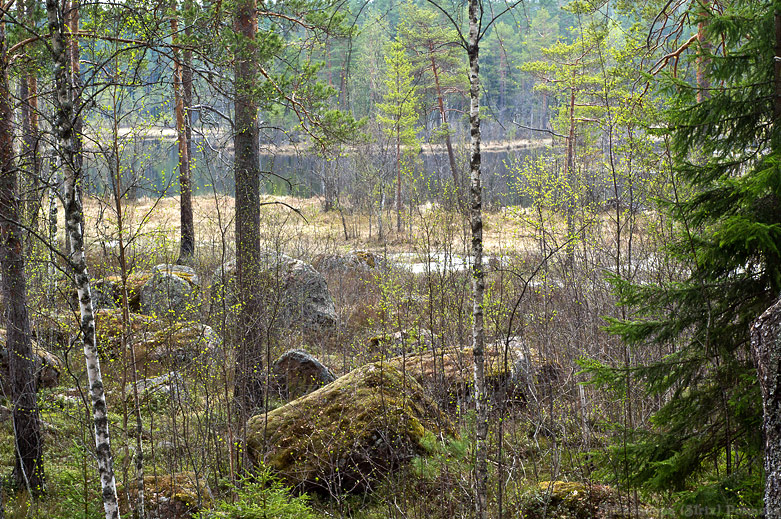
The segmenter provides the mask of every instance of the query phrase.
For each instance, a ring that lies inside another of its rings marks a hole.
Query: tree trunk
[[[429,41],[429,52],[432,70],[434,76],[437,93],[438,107],[440,113],[441,125],[446,129],[445,138],[446,147],[448,155],[449,163],[454,183],[454,187],[457,191],[460,186],[458,170],[454,152],[450,135],[450,130],[447,119],[447,114],[444,105],[444,95],[442,91],[439,77],[439,73],[434,56],[434,51],[433,42]]]
[[[29,187],[30,193],[22,209],[29,228],[32,232],[27,239],[27,254],[31,254],[34,241],[34,235],[38,230],[38,219],[42,200],[41,179],[42,163],[39,151],[40,136],[38,114],[38,91],[36,70],[26,72],[20,83],[20,90],[22,133],[22,160],[28,179],[22,183]],[[19,1],[19,15],[30,27],[34,26],[34,0]]]
[[[402,222],[401,213],[402,209],[401,188],[402,179],[401,162],[401,149],[400,126],[400,121],[396,126],[397,131],[396,146],[396,172],[397,176],[396,181],[396,188],[395,205],[397,220],[397,232],[402,232]]]
[[[65,171],[65,223],[70,242],[70,265],[73,271],[78,297],[81,318],[79,338],[83,343],[93,409],[97,461],[101,481],[104,510],[106,519],[119,519],[119,513],[109,434],[107,410],[97,348],[93,307],[91,298],[89,278],[84,251],[82,207],[77,187],[81,179],[81,164],[76,152],[77,140],[74,126],[77,121],[74,112],[74,100],[68,79],[68,59],[63,18],[57,0],[46,0],[49,30],[52,38],[51,48],[55,71],[54,86],[55,124],[54,131],[56,135],[61,164]]]
[[[774,12],[775,44],[774,77],[775,88],[774,93],[773,106],[774,120],[776,125],[781,124],[781,8],[776,8]],[[774,151],[781,149],[781,143],[774,143]],[[773,133],[778,136],[781,135],[781,131],[777,131]]]
[[[175,113],[179,159],[180,205],[180,246],[179,263],[189,263],[193,256],[195,243],[192,201],[192,195],[190,165],[190,147],[188,135],[189,129],[187,108],[185,104],[186,95],[184,85],[185,81],[184,72],[185,67],[180,58],[180,51],[175,45],[173,49],[174,63],[174,75]],[[178,40],[178,19],[174,16],[170,20],[171,29],[175,41]],[[190,88],[193,81],[190,72]]]
[[[261,374],[263,361],[262,337],[263,333],[262,314],[259,291],[260,265],[260,191],[259,187],[260,171],[259,132],[257,117],[257,102],[252,96],[255,79],[254,71],[255,65],[253,46],[257,29],[256,0],[241,0],[236,7],[235,29],[243,41],[236,54],[235,87],[235,134],[234,138],[235,160],[235,193],[237,270],[237,288],[242,303],[237,327],[238,337],[235,396],[241,419],[246,419],[254,409],[262,404],[263,378]]]
[[[712,45],[705,39],[705,32],[707,25],[707,11],[703,10],[700,14],[705,20],[698,22],[698,38],[700,46],[699,55],[697,58],[697,64],[696,79],[698,88],[697,99],[697,103],[701,102],[709,96],[710,81],[707,72],[707,68],[711,60],[705,55],[711,51]]]
[[[574,266],[574,254],[575,248],[574,244],[575,230],[575,168],[574,164],[575,150],[575,119],[574,115],[575,101],[575,90],[571,87],[569,109],[569,130],[567,139],[566,162],[566,179],[567,193],[565,193],[567,233],[566,258],[569,266]]]
[[[24,270],[24,254],[22,246],[22,230],[19,224],[19,201],[17,197],[17,170],[14,157],[12,127],[13,121],[7,72],[8,67],[5,41],[5,22],[0,20],[0,121],[0,248],[2,267],[2,289],[6,328],[6,346],[8,354],[9,376],[13,416],[16,462],[14,472],[14,479],[18,487],[25,488],[33,495],[40,495],[44,489],[44,472],[42,442],[39,413],[37,409],[35,372],[26,297],[26,280]]]
[[[754,322],[751,332],[751,344],[755,358],[763,401],[765,451],[764,456],[765,484],[765,518],[770,519],[781,519],[781,298]],[[775,54],[776,58],[774,65],[774,91],[773,108],[775,125],[781,124],[781,62],[778,58],[781,54],[781,9],[774,9]],[[771,144],[773,151],[777,153],[781,148],[780,137],[775,137]],[[775,130],[774,134],[778,136],[781,132]]]
[[[765,489],[765,518],[770,519],[781,519],[781,299],[775,303],[756,320],[751,329],[751,344],[755,358],[763,401],[765,449],[764,462],[766,484]]]
[[[483,310],[484,286],[484,275],[482,263],[483,247],[482,229],[481,142],[479,105],[480,86],[479,75],[479,21],[482,17],[481,4],[478,0],[469,0],[469,26],[468,51],[470,70],[470,107],[471,147],[470,168],[471,184],[470,188],[471,202],[470,215],[472,239],[473,273],[473,348],[475,400],[476,404],[475,491],[476,517],[480,519],[487,519],[487,485],[488,479],[486,443],[488,432],[488,403],[484,371],[484,314]]]

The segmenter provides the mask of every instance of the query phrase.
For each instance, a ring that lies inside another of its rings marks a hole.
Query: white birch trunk
[[[61,164],[64,169],[65,185],[65,197],[64,206],[66,231],[70,239],[70,261],[76,283],[81,318],[80,335],[83,345],[92,402],[96,447],[96,454],[102,489],[102,498],[106,519],[120,519],[109,435],[107,410],[97,348],[94,315],[84,249],[82,208],[77,189],[82,169],[75,161],[75,136],[73,131],[74,117],[73,95],[68,78],[68,59],[62,13],[56,0],[45,0],[52,42],[51,47],[55,69],[55,123],[54,127]]]
[[[488,432],[488,404],[485,386],[484,363],[484,315],[483,310],[484,276],[482,261],[483,250],[482,227],[481,144],[479,102],[480,89],[479,74],[479,21],[482,17],[481,6],[479,0],[469,0],[469,24],[468,51],[470,70],[470,124],[471,128],[470,189],[471,202],[470,217],[472,237],[473,275],[473,343],[475,400],[476,404],[475,481],[475,495],[476,515],[478,519],[487,519],[487,483],[488,477],[486,443]]]

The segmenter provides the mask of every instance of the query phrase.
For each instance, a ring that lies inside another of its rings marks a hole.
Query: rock
[[[0,423],[3,423],[11,419],[12,415],[12,410],[9,408],[5,406],[0,405]]]
[[[163,321],[139,314],[131,313],[129,325],[123,326],[122,311],[103,309],[95,313],[98,342],[102,356],[106,360],[116,359],[121,360],[127,358],[122,352],[121,347],[123,340],[134,346],[137,368],[142,375],[153,376],[166,373],[172,370],[186,370],[207,376],[213,368],[226,361],[222,347],[222,341],[218,334],[210,327],[196,322],[180,321],[175,322]],[[118,370],[120,362],[103,363],[104,369],[112,369],[111,365],[117,364]]]
[[[322,272],[326,271],[333,272],[354,272],[365,273],[377,269],[382,269],[386,267],[387,263],[384,258],[370,251],[364,250],[357,250],[342,254],[319,255],[313,263],[313,267]]]
[[[284,399],[295,399],[336,380],[328,368],[311,355],[302,350],[290,350],[283,354],[271,367],[273,389],[277,390]]]
[[[318,330],[335,326],[337,319],[335,306],[324,277],[310,265],[280,253],[264,252],[261,261],[263,268],[261,281],[266,299],[265,303],[277,316],[279,327],[300,326],[307,330]],[[212,287],[212,305],[231,307],[236,304],[235,285],[236,264],[232,261],[221,266],[214,274],[215,283]],[[225,297],[224,302],[219,299]]]
[[[140,313],[170,320],[183,320],[193,315],[198,303],[198,293],[197,286],[181,276],[180,274],[169,271],[157,270],[147,282],[140,288],[139,303]]]
[[[630,516],[631,506],[620,507],[617,492],[609,486],[591,483],[556,481],[544,481],[539,484],[538,488],[527,492],[521,497],[520,507],[524,518],[533,519],[539,519],[555,517],[564,517],[578,519],[618,519]]]
[[[167,264],[159,264],[153,267],[152,272],[160,272],[175,275],[187,281],[194,286],[200,286],[200,280],[197,274],[193,268],[185,265]]]
[[[150,271],[140,271],[129,274],[127,278],[128,305],[131,312],[162,316],[175,314],[179,319],[181,309],[197,304],[197,289],[199,285],[199,279],[192,267],[170,264],[158,264]],[[92,285],[93,305],[95,309],[108,308],[119,308],[123,297],[121,276],[113,275],[95,281]]]
[[[93,305],[94,309],[109,308],[119,308],[123,297],[122,282],[121,276],[113,275],[94,281],[91,292],[93,300]],[[140,306],[140,294],[141,288],[153,277],[150,272],[143,271],[132,273],[128,276],[126,284],[130,311],[138,312]]]
[[[369,339],[369,347],[376,351],[385,355],[400,355],[403,353],[421,353],[434,348],[437,343],[435,335],[429,330],[425,328],[414,328],[414,327],[398,331],[394,333],[380,336],[376,336]]]
[[[388,364],[409,373],[440,402],[445,401],[452,405],[471,400],[473,392],[473,366],[474,360],[472,348],[446,348],[433,351],[429,349],[421,353],[394,357],[388,360]],[[505,343],[496,343],[487,345],[484,350],[486,386],[494,398],[501,392],[505,398],[514,398],[524,395],[529,387],[537,382],[537,378],[545,365],[541,366],[535,350],[524,349],[518,339],[513,339],[507,352],[506,364],[504,356]]]
[[[58,386],[60,374],[62,370],[62,364],[59,358],[44,349],[39,347],[33,342],[32,346],[34,365],[37,387],[39,390],[43,388],[52,388]],[[6,384],[9,375],[8,352],[6,345],[6,333],[4,329],[0,329],[0,389],[9,395],[10,389]]]
[[[375,363],[361,367],[319,389],[268,413],[266,423],[263,415],[252,416],[247,425],[247,446],[252,460],[263,461],[287,483],[300,489],[324,492],[370,490],[375,479],[426,451],[424,435],[454,435],[455,431],[450,421],[424,393],[420,385],[412,378],[385,364]]]
[[[196,479],[194,472],[184,472],[170,475],[144,476],[145,519],[189,519],[200,510],[209,507],[214,500],[203,475]],[[131,516],[126,496],[129,492],[131,500],[135,505],[138,493],[136,485],[134,481],[125,492],[118,490],[120,497],[121,514]]]
[[[139,380],[135,385],[138,395],[140,404],[146,404],[152,407],[161,407],[168,404],[172,401],[181,403],[186,402],[187,398],[184,382],[180,374],[174,372],[170,372],[156,377]],[[134,386],[131,382],[126,388],[126,398],[131,401],[134,397]]]

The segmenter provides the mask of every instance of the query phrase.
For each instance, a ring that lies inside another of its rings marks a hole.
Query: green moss
[[[377,363],[359,368],[330,384],[269,413],[266,426],[263,414],[253,417],[248,423],[248,447],[255,460],[263,460],[291,484],[319,490],[332,490],[335,484],[344,489],[365,489],[376,476],[425,451],[422,440],[426,434],[455,435],[452,424],[426,396],[417,382],[390,366]]]

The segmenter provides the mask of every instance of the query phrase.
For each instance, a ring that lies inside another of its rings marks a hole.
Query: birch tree
[[[83,230],[83,212],[78,188],[82,171],[81,164],[76,155],[78,137],[75,132],[74,94],[68,76],[69,62],[63,15],[57,0],[46,0],[46,6],[49,29],[51,36],[51,51],[54,64],[55,110],[54,131],[61,164],[64,169],[65,187],[64,207],[66,231],[70,239],[69,264],[73,272],[78,298],[80,314],[80,332],[77,338],[83,345],[92,404],[97,463],[100,476],[105,517],[109,519],[120,518],[109,433],[107,409],[98,353],[94,314],[85,254]]]

